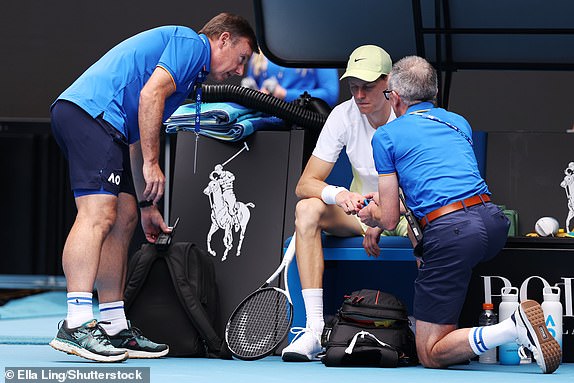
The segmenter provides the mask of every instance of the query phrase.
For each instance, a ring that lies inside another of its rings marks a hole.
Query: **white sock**
[[[68,328],[75,328],[80,326],[89,321],[94,319],[92,308],[92,293],[84,292],[67,292],[67,313],[66,320]]]
[[[302,293],[305,305],[306,313],[306,327],[311,329],[320,335],[322,333],[324,325],[323,308],[323,288],[315,288],[313,289],[303,289]]]
[[[100,324],[108,335],[112,336],[117,334],[121,331],[128,328],[128,325],[124,309],[124,301],[116,301],[114,302],[100,303],[99,307],[100,313],[100,320],[103,322],[109,322],[109,324],[104,323],[100,323]]]
[[[506,320],[494,325],[479,327],[473,327],[470,331],[468,337],[469,343],[473,351],[477,356],[491,349],[503,344],[515,342],[517,337],[516,325],[512,318],[507,318]]]

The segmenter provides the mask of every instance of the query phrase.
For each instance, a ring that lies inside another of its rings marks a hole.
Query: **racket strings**
[[[263,356],[273,351],[284,338],[290,327],[292,319],[292,308],[284,292],[271,288],[267,288],[258,291],[247,299],[243,303],[236,311],[230,320],[227,332],[227,337],[229,348],[236,356],[246,358],[255,358]]]

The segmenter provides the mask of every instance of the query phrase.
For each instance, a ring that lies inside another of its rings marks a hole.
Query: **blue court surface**
[[[150,367],[150,382],[173,383],[186,382],[224,382],[253,383],[292,382],[302,383],[343,382],[347,383],[360,382],[420,382],[461,383],[558,382],[562,383],[574,381],[574,363],[563,364],[553,375],[543,375],[535,363],[517,366],[487,365],[476,362],[443,370],[426,369],[420,366],[394,369],[370,368],[327,368],[319,362],[301,363],[285,363],[276,355],[256,361],[225,360],[194,358],[165,358],[153,360],[134,359],[118,364],[97,363],[53,350],[48,344],[57,331],[58,322],[65,316],[65,292],[49,292],[9,301],[6,305],[0,307],[0,369],[3,381],[10,382],[23,382],[27,380],[5,379],[4,375],[9,367],[36,367],[46,371],[60,367],[73,369],[80,368],[97,368],[110,367],[122,369],[132,367]]]

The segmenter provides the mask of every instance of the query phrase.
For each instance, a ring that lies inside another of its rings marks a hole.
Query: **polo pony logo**
[[[244,147],[232,157],[222,164],[217,164],[209,176],[210,180],[207,186],[203,191],[209,198],[211,209],[211,226],[207,235],[207,250],[213,257],[218,255],[211,245],[212,235],[220,229],[224,231],[223,242],[225,249],[221,261],[225,261],[229,252],[233,246],[233,232],[239,232],[239,240],[236,252],[236,256],[240,256],[242,246],[245,234],[250,217],[250,208],[256,207],[252,202],[246,203],[240,202],[236,200],[234,188],[235,175],[231,172],[224,169],[224,166],[232,160],[244,150],[250,150],[245,142]]]
[[[570,230],[570,222],[573,217],[574,219],[574,195],[573,191],[574,185],[574,162],[570,162],[565,170],[564,169],[565,176],[563,180],[559,185],[564,188],[566,192],[567,198],[568,199],[567,203],[569,211],[567,216],[565,229],[568,233]]]

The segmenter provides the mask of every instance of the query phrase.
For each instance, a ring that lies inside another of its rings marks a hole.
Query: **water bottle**
[[[501,291],[501,296],[502,300],[499,306],[499,318],[500,322],[509,318],[515,312],[518,307],[518,288],[514,287],[503,287]],[[499,346],[498,352],[500,364],[505,365],[520,365],[520,358],[518,351],[519,345],[515,342],[511,342]]]
[[[549,331],[559,344],[562,349],[563,318],[563,309],[560,300],[560,288],[556,286],[552,287],[544,287],[543,292],[543,302],[541,306],[544,314],[545,323]]]
[[[479,326],[487,326],[496,324],[498,322],[496,313],[494,311],[494,305],[491,303],[482,303],[483,310],[479,318]],[[496,348],[492,348],[479,356],[479,363],[485,363],[492,364],[497,362],[496,352]]]

